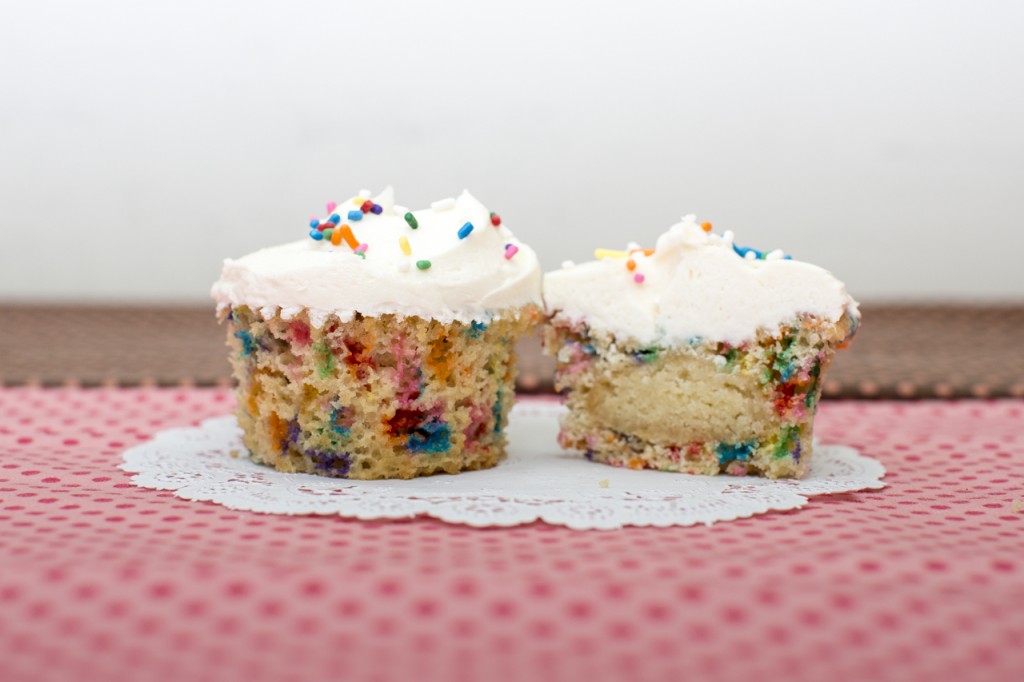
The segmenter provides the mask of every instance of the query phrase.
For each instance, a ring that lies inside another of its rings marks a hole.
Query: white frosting
[[[605,258],[548,273],[544,276],[544,296],[547,310],[573,322],[585,322],[591,329],[653,345],[682,344],[700,338],[737,344],[754,338],[759,328],[771,330],[801,314],[811,314],[835,323],[847,311],[857,317],[857,304],[847,293],[844,285],[827,270],[808,263],[786,259],[776,250],[759,259],[751,252],[742,257],[733,248],[731,232],[720,235],[705,232],[691,215],[659,237],[653,255],[633,251],[636,270],[628,271],[625,258]]]
[[[466,190],[458,198],[434,202],[432,208],[412,212],[419,226],[413,230],[404,218],[407,209],[395,206],[393,192],[390,187],[372,201],[383,208],[381,215],[367,213],[358,221],[348,220],[348,212],[360,210],[354,197],[337,205],[334,211],[351,228],[358,241],[367,245],[364,259],[343,241],[337,247],[328,240],[316,241],[307,235],[301,240],[261,250],[237,259],[225,259],[220,279],[213,286],[211,294],[220,307],[246,305],[269,317],[279,311],[286,320],[306,309],[317,327],[331,314],[348,321],[356,312],[369,316],[391,313],[450,322],[498,318],[503,312],[529,304],[541,305],[541,270],[535,253],[503,225],[492,227],[489,211]],[[462,240],[459,231],[469,221],[474,230]],[[412,253],[406,256],[400,244],[400,237],[406,237]],[[519,248],[512,258],[505,258],[507,243]],[[417,261],[430,261],[429,270],[417,268]]]

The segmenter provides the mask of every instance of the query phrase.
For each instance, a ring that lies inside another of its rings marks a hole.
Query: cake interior
[[[319,328],[312,325],[304,313],[286,321],[277,315],[267,319],[245,306],[232,308],[226,316],[233,374],[237,382],[237,415],[245,444],[254,460],[287,472],[302,472],[357,479],[408,478],[442,472],[451,473],[494,466],[505,456],[505,426],[514,397],[515,341],[532,327],[537,313],[531,306],[485,322],[449,322],[391,315],[355,318],[346,322],[331,317]]]
[[[774,478],[804,476],[812,453],[813,419],[819,401],[824,375],[837,347],[853,334],[855,322],[848,314],[835,323],[805,315],[775,330],[760,332],[754,340],[739,345],[696,339],[687,344],[670,347],[644,346],[631,339],[619,339],[561,319],[556,314],[545,329],[545,350],[557,359],[556,388],[565,394],[569,412],[563,417],[559,438],[562,447],[582,451],[589,459],[617,466],[703,474],[763,475]]]

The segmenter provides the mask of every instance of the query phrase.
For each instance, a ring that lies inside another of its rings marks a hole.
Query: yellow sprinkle
[[[596,249],[594,253],[596,259],[613,258],[627,258],[629,254],[626,252],[607,249]]]
[[[411,253],[411,248],[407,236],[401,236],[399,241],[402,252],[408,257]]]
[[[367,200],[364,198],[357,197],[352,200],[353,205],[358,206],[360,206]]]

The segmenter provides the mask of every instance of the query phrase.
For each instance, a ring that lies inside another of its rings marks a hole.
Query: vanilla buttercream
[[[221,277],[213,286],[211,294],[220,309],[243,305],[260,311],[265,318],[278,313],[287,318],[306,310],[316,326],[332,314],[346,321],[358,313],[367,316],[395,314],[449,322],[491,319],[529,304],[541,305],[541,273],[537,256],[531,248],[519,241],[505,225],[493,226],[490,212],[466,190],[459,197],[434,202],[431,208],[413,211],[395,205],[393,191],[389,188],[371,200],[382,209],[379,214],[360,211],[359,205],[367,199],[364,192],[332,208],[339,224],[348,224],[359,243],[367,245],[362,256],[343,241],[336,246],[327,239],[306,238],[224,261]],[[411,224],[405,217],[410,212],[414,218]],[[348,219],[350,210],[358,220]],[[510,243],[519,250],[508,249]]]
[[[760,258],[751,250],[734,248],[732,233],[720,235],[705,231],[691,214],[659,237],[653,253],[637,250],[619,253],[604,251],[598,260],[547,273],[544,277],[544,296],[547,312],[569,322],[586,324],[591,330],[612,334],[615,338],[653,345],[676,345],[703,339],[727,342],[736,345],[755,338],[759,330],[773,330],[801,315],[811,315],[836,323],[846,311],[857,318],[857,304],[846,291],[844,284],[823,268],[784,257],[781,251],[773,251]],[[636,267],[626,267],[630,258]]]

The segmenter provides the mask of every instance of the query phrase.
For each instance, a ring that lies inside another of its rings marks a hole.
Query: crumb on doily
[[[238,449],[233,449],[229,451],[229,455],[233,458],[237,458],[241,455]]]
[[[1011,503],[1011,508],[1013,512],[1018,513],[1024,513],[1024,499],[1017,498],[1019,499],[1014,499]]]
[[[607,479],[603,479],[598,482],[599,487],[604,488],[608,488],[609,486],[609,480]]]

